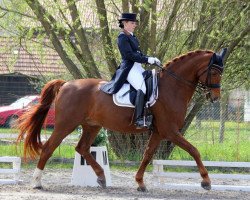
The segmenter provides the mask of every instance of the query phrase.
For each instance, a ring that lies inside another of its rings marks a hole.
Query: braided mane
[[[194,56],[192,55],[203,53],[213,53],[213,51],[209,50],[194,50],[196,51],[191,51],[187,53],[177,57],[164,64],[164,66],[166,69],[169,65],[184,59],[187,57]]]

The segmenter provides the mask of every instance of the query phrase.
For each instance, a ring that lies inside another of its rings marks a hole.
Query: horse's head
[[[219,53],[213,53],[208,65],[205,69],[198,73],[199,84],[202,89],[205,90],[207,99],[208,99],[212,102],[213,102],[217,101],[220,97],[220,88],[221,76],[223,72],[224,67],[223,63],[224,57],[226,53],[227,49],[225,48]]]

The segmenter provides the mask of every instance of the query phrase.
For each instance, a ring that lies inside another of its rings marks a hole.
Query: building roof
[[[37,42],[28,42],[18,43],[11,38],[4,37],[0,37],[0,74],[16,73],[16,72],[31,76],[52,75],[54,74],[57,75],[61,73],[65,73],[66,69],[57,53],[53,48],[49,47],[49,41],[45,40],[44,44],[40,44]]]

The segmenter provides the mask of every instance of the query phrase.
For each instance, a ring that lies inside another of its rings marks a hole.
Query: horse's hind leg
[[[143,178],[144,174],[145,171],[147,166],[151,160],[159,145],[161,140],[161,138],[158,133],[158,132],[154,131],[151,135],[146,149],[144,153],[143,159],[141,163],[138,171],[135,177],[136,180],[139,186],[137,190],[139,191],[146,192],[147,190],[146,186],[145,186]]]
[[[191,144],[179,133],[177,134],[175,134],[173,138],[171,140],[174,144],[178,145],[178,146],[186,151],[193,157],[197,164],[197,166],[201,176],[203,179],[201,183],[201,185],[204,189],[209,190],[211,189],[211,183],[210,179],[208,175],[208,172],[204,165],[203,166],[202,160],[201,160],[199,151]]]
[[[33,175],[33,180],[32,184],[34,189],[40,189],[42,188],[41,181],[42,173],[46,163],[49,158],[50,158],[54,151],[60,144],[65,137],[75,129],[73,127],[71,130],[61,129],[55,128],[55,129],[50,137],[43,146],[42,149],[41,153],[37,166]]]
[[[102,187],[105,188],[106,186],[106,181],[104,171],[102,167],[97,163],[90,152],[90,148],[94,141],[101,127],[97,126],[90,126],[86,124],[84,125],[83,126],[83,133],[81,137],[81,138],[76,147],[76,151],[85,158],[86,162],[89,164],[90,164],[98,178],[97,179],[98,184]]]

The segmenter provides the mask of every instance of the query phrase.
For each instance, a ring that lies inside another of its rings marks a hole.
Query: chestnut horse
[[[17,141],[20,142],[24,138],[24,156],[34,158],[40,154],[40,157],[33,176],[33,183],[34,188],[42,188],[41,182],[41,178],[43,170],[47,161],[66,136],[68,135],[80,125],[82,126],[83,132],[81,137],[75,149],[79,154],[83,156],[93,169],[97,176],[97,181],[104,189],[106,186],[104,171],[100,165],[95,161],[90,152],[90,147],[98,133],[102,127],[111,130],[123,133],[138,133],[145,132],[147,129],[137,129],[131,122],[133,112],[132,108],[119,107],[114,104],[112,100],[112,96],[106,94],[99,89],[101,84],[105,81],[98,79],[81,79],[67,82],[60,80],[52,80],[45,85],[41,93],[41,98],[39,104],[34,107],[23,115],[20,119],[18,127],[20,131]],[[151,135],[140,166],[135,178],[138,184],[138,190],[143,192],[147,190],[143,180],[144,173],[146,168],[153,156],[161,140],[165,139],[172,142],[189,153],[193,157],[197,164],[202,180],[201,185],[204,189],[211,190],[211,183],[208,173],[201,160],[198,150],[185,139],[179,132],[183,126],[186,113],[189,102],[197,86],[203,89],[206,93],[206,95],[212,102],[219,99],[220,95],[220,84],[223,67],[222,61],[226,51],[217,54],[211,51],[201,50],[197,50],[186,54],[176,58],[166,64],[159,73],[159,96],[157,102],[150,108],[154,117],[153,124],[153,130]],[[40,133],[50,107],[53,101],[55,102],[55,125],[53,133],[43,145],[40,138]]]

